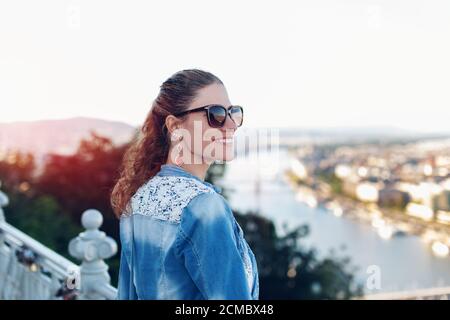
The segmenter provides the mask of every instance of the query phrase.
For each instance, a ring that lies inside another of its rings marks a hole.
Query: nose
[[[223,126],[223,129],[228,130],[226,131],[233,130],[233,134],[235,130],[236,132],[237,127],[236,123],[232,120],[230,114],[227,114],[227,116],[225,122]]]

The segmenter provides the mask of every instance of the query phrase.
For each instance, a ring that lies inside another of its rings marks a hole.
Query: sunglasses
[[[224,106],[216,104],[212,104],[174,114],[174,116],[181,116],[190,113],[195,112],[206,111],[208,123],[210,127],[214,128],[218,128],[223,127],[226,121],[227,115],[229,115],[231,119],[239,128],[243,122],[243,108],[237,105],[233,105],[226,108]]]

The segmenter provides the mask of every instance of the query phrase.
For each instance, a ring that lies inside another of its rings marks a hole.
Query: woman
[[[189,69],[175,73],[160,86],[160,91],[142,127],[141,134],[124,155],[120,177],[112,192],[111,204],[120,221],[121,257],[117,299],[259,299],[258,271],[254,255],[243,236],[243,231],[236,221],[228,204],[220,193],[220,189],[204,180],[210,164],[216,161],[229,161],[234,157],[233,135],[243,120],[243,109],[239,106],[231,105],[227,92],[221,80],[211,73],[195,69]]]

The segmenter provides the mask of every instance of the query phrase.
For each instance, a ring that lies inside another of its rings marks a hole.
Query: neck
[[[184,164],[180,166],[180,167],[197,177],[202,180],[205,180],[207,169],[208,171],[209,165],[207,164],[190,164],[188,165]]]
[[[173,161],[172,161],[171,157],[168,157],[168,159],[165,164],[169,164],[176,165],[182,168],[188,172],[202,180],[204,180],[206,176],[206,172],[208,171],[210,164],[198,161],[194,161],[194,163],[190,164],[183,163],[182,165],[178,165]]]

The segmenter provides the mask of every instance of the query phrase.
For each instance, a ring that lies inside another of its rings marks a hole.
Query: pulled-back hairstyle
[[[138,135],[132,142],[125,152],[119,169],[120,175],[112,191],[110,200],[112,208],[117,218],[122,214],[130,214],[130,210],[129,201],[134,194],[145,182],[156,174],[167,160],[170,144],[170,138],[165,124],[166,116],[186,110],[197,94],[199,90],[214,83],[223,84],[221,80],[216,76],[209,72],[196,69],[187,69],[175,73],[162,84],[158,95],[153,102],[152,106]]]

